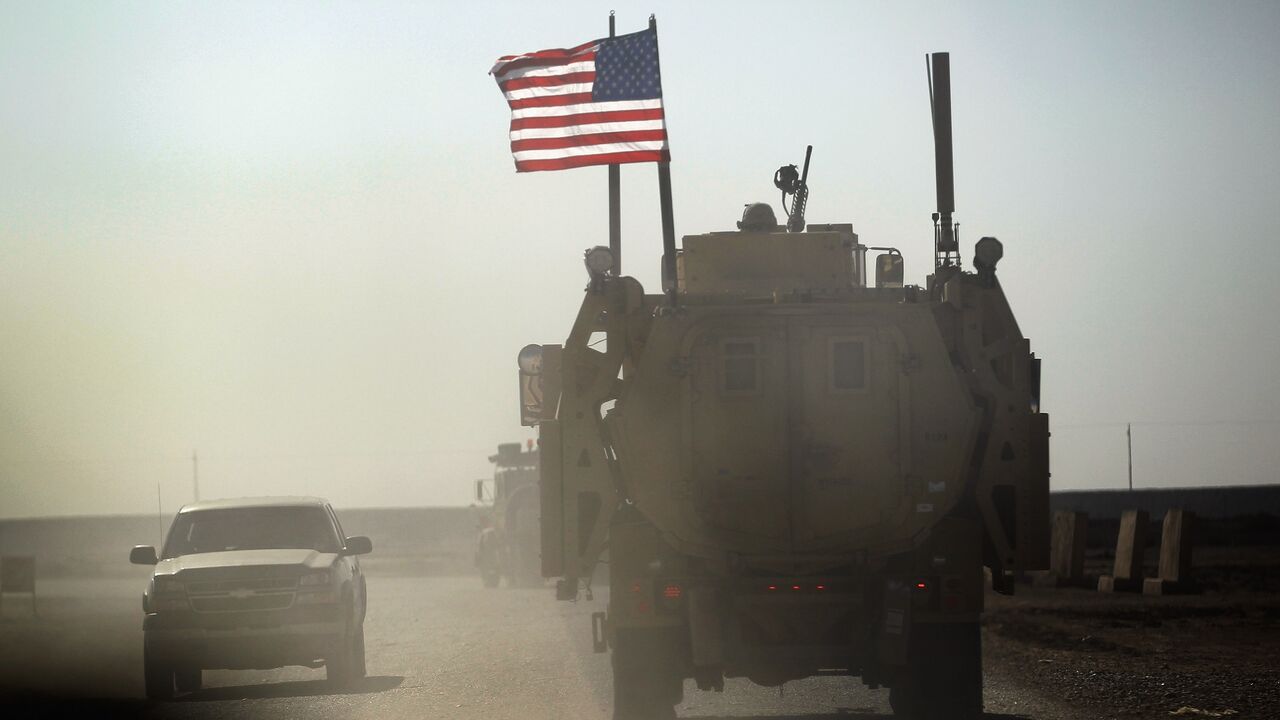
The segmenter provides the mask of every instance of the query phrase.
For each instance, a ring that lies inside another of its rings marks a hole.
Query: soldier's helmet
[[[740,231],[771,231],[777,228],[777,220],[773,210],[768,203],[746,203],[741,220],[737,224]]]

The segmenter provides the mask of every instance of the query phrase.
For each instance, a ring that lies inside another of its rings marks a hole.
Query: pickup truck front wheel
[[[364,677],[366,673],[363,623],[359,623],[347,632],[337,644],[330,656],[325,660],[327,681],[336,686],[344,686],[357,679]]]
[[[170,699],[174,696],[175,682],[175,674],[173,666],[169,661],[154,650],[149,643],[144,643],[144,681],[146,698],[160,700]]]

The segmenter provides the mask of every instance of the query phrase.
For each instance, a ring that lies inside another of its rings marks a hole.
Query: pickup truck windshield
[[[342,544],[324,510],[318,507],[256,507],[193,511],[179,514],[175,520],[164,547],[163,558],[192,554],[239,550],[268,549],[312,549],[322,552],[339,552]]]

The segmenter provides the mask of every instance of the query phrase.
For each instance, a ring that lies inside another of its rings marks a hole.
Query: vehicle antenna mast
[[[926,67],[928,76],[935,151],[937,210],[932,216],[935,236],[935,268],[960,266],[958,223],[953,222],[953,214],[955,210],[949,53],[934,53],[926,58]]]

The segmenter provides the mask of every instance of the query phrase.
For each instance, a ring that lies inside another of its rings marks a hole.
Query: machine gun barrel
[[[807,178],[813,146],[809,144],[806,149],[806,154],[800,180],[797,186],[793,202],[792,211],[788,220],[788,231],[793,232],[803,232],[805,225],[804,219],[808,193]]]

